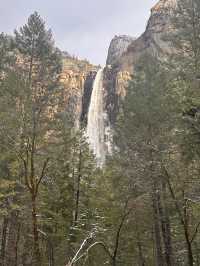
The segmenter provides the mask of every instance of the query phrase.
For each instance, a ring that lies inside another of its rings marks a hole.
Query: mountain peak
[[[151,10],[152,13],[161,13],[165,11],[166,9],[170,10],[168,9],[174,9],[176,7],[177,1],[178,0],[161,0],[156,4],[155,4],[153,8]]]
[[[111,65],[116,62],[127,49],[130,44],[136,39],[128,35],[115,35],[111,42],[109,47],[107,61],[107,65]]]

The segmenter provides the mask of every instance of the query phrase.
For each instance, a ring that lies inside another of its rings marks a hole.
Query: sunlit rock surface
[[[97,71],[97,67],[89,63],[88,61],[84,60],[80,60],[76,58],[64,55],[63,58],[63,67],[62,72],[60,75],[60,84],[64,87],[64,91],[63,100],[65,104],[66,108],[66,111],[70,113],[73,118],[74,123],[77,128],[80,126],[80,122],[82,113],[83,106],[82,108],[82,102],[84,91],[85,83],[87,79],[91,74],[91,72]]]

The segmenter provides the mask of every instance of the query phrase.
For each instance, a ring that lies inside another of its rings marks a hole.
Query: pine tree
[[[48,154],[49,136],[51,128],[52,114],[55,110],[55,105],[54,96],[58,87],[58,76],[60,69],[60,56],[58,50],[54,47],[51,32],[45,29],[45,24],[39,15],[36,12],[30,16],[26,25],[20,28],[19,32],[15,30],[15,42],[16,48],[19,52],[18,59],[17,73],[22,86],[21,91],[16,98],[16,104],[17,121],[19,122],[18,129],[20,138],[15,149],[22,166],[24,181],[31,197],[32,213],[32,221],[34,244],[34,265],[41,265],[41,254],[39,244],[39,237],[37,205],[37,199],[41,182],[45,175],[50,159]]]

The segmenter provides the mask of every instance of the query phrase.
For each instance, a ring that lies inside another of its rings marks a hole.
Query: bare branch
[[[98,245],[102,246],[105,251],[112,261],[113,259],[113,257],[111,253],[104,243],[102,242],[96,242],[94,243],[88,247],[88,249],[78,258],[73,262],[75,263],[85,256],[88,255],[89,251],[93,248]],[[69,266],[71,266],[70,264]]]
[[[41,175],[38,181],[37,181],[35,193],[37,194],[39,186],[45,174],[46,169],[49,161],[50,159],[51,158],[47,158],[44,163],[43,166],[42,170]]]
[[[195,239],[198,233],[198,230],[200,226],[200,222],[199,222],[196,227],[192,237],[190,241],[192,244]]]
[[[88,241],[89,240],[93,237],[93,236],[92,232],[87,238],[85,238],[80,247],[73,258],[66,266],[72,266],[77,260],[77,258],[82,250],[84,248]]]

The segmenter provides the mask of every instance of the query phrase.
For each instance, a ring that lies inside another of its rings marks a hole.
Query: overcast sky
[[[26,22],[28,16],[35,11],[39,12],[46,22],[48,27],[52,29],[56,44],[59,48],[68,52],[81,58],[86,58],[91,62],[95,64],[105,64],[108,47],[111,40],[115,35],[127,34],[136,37],[140,35],[144,30],[150,14],[150,8],[159,0],[0,0],[0,32],[12,33],[14,28],[18,28]]]

